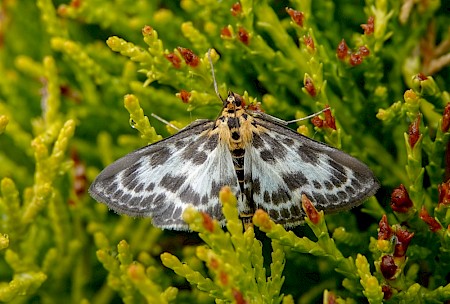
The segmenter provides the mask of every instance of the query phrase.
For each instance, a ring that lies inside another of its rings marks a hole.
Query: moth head
[[[241,107],[244,104],[242,96],[231,91],[229,91],[228,94],[228,96],[224,103],[224,107],[231,108]]]

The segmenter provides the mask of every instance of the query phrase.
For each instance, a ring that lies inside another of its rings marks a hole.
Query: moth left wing
[[[98,201],[106,203],[108,207],[121,214],[126,214],[132,216],[150,216],[154,225],[159,227],[180,230],[187,230],[189,226],[182,220],[182,213],[189,204],[219,220],[223,220],[218,194],[222,186],[229,185],[234,193],[240,196],[240,190],[230,153],[227,146],[219,142],[217,134],[210,135],[214,122],[202,120],[193,123],[174,135],[158,142],[135,151],[121,158],[103,170],[91,185],[89,191],[91,195]]]
[[[303,221],[304,213],[301,207],[301,195],[304,194],[310,199],[317,209],[330,212],[350,209],[375,193],[379,185],[371,170],[363,163],[351,156],[339,150],[308,138],[289,128],[262,118],[254,118],[256,125],[256,130],[253,134],[252,144],[247,147],[244,158],[244,187],[245,195],[252,199],[256,209],[260,208],[266,211],[275,222],[291,227],[299,224]]]

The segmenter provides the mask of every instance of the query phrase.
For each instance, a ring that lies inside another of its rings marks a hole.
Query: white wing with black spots
[[[150,216],[154,225],[159,227],[180,230],[187,230],[189,226],[182,220],[182,214],[188,205],[192,205],[202,211],[221,221],[223,217],[218,196],[220,189],[225,185],[229,186],[236,195],[240,196],[240,191],[231,155],[226,145],[219,142],[218,135],[209,135],[215,123],[211,121],[196,121],[175,135],[126,155],[103,170],[90,187],[89,192],[96,200],[106,203],[108,207],[121,214],[126,214],[132,216]]]
[[[246,149],[244,160],[244,192],[248,199],[253,201],[256,209],[260,208],[268,212],[273,220],[289,227],[297,225],[302,222],[304,215],[301,206],[301,195],[305,194],[319,210],[330,212],[350,209],[375,193],[379,186],[377,181],[370,169],[360,161],[341,151],[310,139],[288,128],[260,118],[255,118],[256,125],[262,126],[261,130],[268,130],[254,133],[252,143]]]

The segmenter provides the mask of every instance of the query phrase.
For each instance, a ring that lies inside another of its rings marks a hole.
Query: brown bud
[[[361,26],[364,31],[365,36],[366,35],[370,35],[373,34],[374,30],[374,17],[372,16],[371,15],[368,19],[367,24],[361,24]]]
[[[221,32],[221,37],[228,37],[228,38],[232,36],[230,29],[226,26],[223,29],[222,27],[220,34]]]
[[[290,8],[286,8],[286,11],[290,16],[293,22],[295,22],[298,26],[303,27],[304,15],[304,13]]]
[[[449,103],[445,106],[444,111],[442,121],[441,129],[444,133],[449,131],[450,123],[450,103]]]
[[[401,213],[407,213],[412,206],[413,206],[413,202],[412,202],[406,189],[402,183],[400,186],[394,189],[391,195],[391,202],[390,204],[393,211]]]
[[[428,212],[423,205],[422,208],[419,214],[420,219],[422,219],[429,227],[429,228],[432,232],[436,232],[443,228],[442,227],[440,223],[434,218],[430,216]]]
[[[388,300],[392,297],[393,293],[391,287],[388,285],[382,285],[382,291],[384,295],[383,298],[384,300]]]
[[[186,64],[192,67],[197,67],[200,61],[199,58],[194,52],[189,49],[181,47],[179,47],[177,48],[184,60]]]
[[[308,49],[314,51],[315,49],[314,41],[311,36],[307,35],[309,36],[303,36],[303,40]]]
[[[173,53],[169,53],[169,54],[164,55],[167,60],[171,62],[174,67],[178,69],[181,67],[181,60],[177,55]]]
[[[302,204],[302,207],[306,214],[313,224],[318,224],[320,220],[320,215],[317,210],[305,194],[302,194],[301,200]]]
[[[304,86],[306,90],[310,96],[315,97],[317,93],[313,82],[311,78],[310,77],[306,77],[304,81]]]
[[[189,99],[191,95],[190,92],[189,92],[185,90],[181,90],[178,95],[178,96],[182,101],[184,103],[189,103]]]
[[[236,304],[244,304],[248,303],[244,298],[241,292],[235,288],[232,288],[232,294]]]
[[[219,275],[219,279],[222,285],[228,285],[229,279],[228,274],[222,271],[221,271]]]
[[[335,119],[332,115],[330,108],[329,110],[329,105],[325,105],[325,108],[328,108],[324,111],[325,121],[325,126],[332,129],[336,130],[336,126]]]
[[[382,218],[379,223],[378,236],[378,240],[388,240],[392,237],[393,233],[391,226],[389,225],[387,220],[387,216],[384,214]]]
[[[445,183],[443,183],[439,185],[438,186],[439,197],[438,202],[439,205],[446,205],[450,206],[450,180]]]
[[[203,220],[203,227],[210,232],[213,232],[214,230],[214,223],[212,219],[207,213],[203,212],[201,212],[201,213]]]
[[[153,28],[151,26],[147,25],[145,26],[144,26],[142,30],[142,34],[145,36],[147,36],[153,33]]]
[[[352,53],[350,56],[349,61],[350,65],[355,66],[360,65],[363,61],[363,57],[358,53]]]
[[[418,80],[423,81],[427,80],[428,79],[427,76],[422,73],[420,73],[415,76]]]
[[[407,249],[412,238],[413,238],[414,234],[407,231],[406,229],[398,228],[395,232],[396,237],[397,241],[394,248],[394,254],[392,254],[396,257],[404,257],[406,254]]]
[[[365,46],[360,46],[358,50],[361,55],[361,56],[366,57],[370,55],[370,50]]]
[[[348,55],[348,47],[344,39],[342,39],[338,46],[336,51],[337,55],[337,56],[340,60],[344,60]]]
[[[420,128],[419,130],[421,116],[419,113],[415,121],[411,123],[408,130],[409,138],[409,143],[411,148],[414,148],[415,145],[419,139],[421,134],[420,133]]]
[[[243,44],[248,45],[249,45],[250,40],[250,36],[249,34],[244,28],[240,27],[238,31],[238,38]]]
[[[238,2],[237,2],[233,4],[230,10],[232,15],[235,17],[237,16],[242,12],[242,8],[240,3]]]
[[[322,128],[324,125],[324,120],[323,120],[319,117],[318,116],[314,116],[311,120],[311,123],[315,126],[319,128]]]
[[[209,263],[209,267],[212,269],[218,269],[220,265],[220,263],[217,259],[213,257],[213,258],[210,259]]]
[[[393,279],[394,276],[398,268],[398,267],[395,263],[393,256],[389,255],[384,255],[382,258],[380,265],[380,269],[382,274],[385,279]]]

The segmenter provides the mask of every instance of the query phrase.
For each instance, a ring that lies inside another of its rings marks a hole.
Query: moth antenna
[[[151,116],[162,122],[167,125],[178,131],[180,131],[180,129],[168,121],[157,115],[153,113],[151,113]]]
[[[287,121],[286,120],[286,124],[289,124],[305,120],[312,118],[319,115],[320,114],[328,110],[330,110],[330,108],[329,106],[317,112],[312,114],[305,117],[300,118],[298,119]]]
[[[222,102],[224,101],[219,92],[218,89],[217,81],[216,81],[214,68],[211,56],[211,47],[208,51],[207,56],[208,54],[208,59],[210,64],[213,81],[215,92],[216,94]]]

